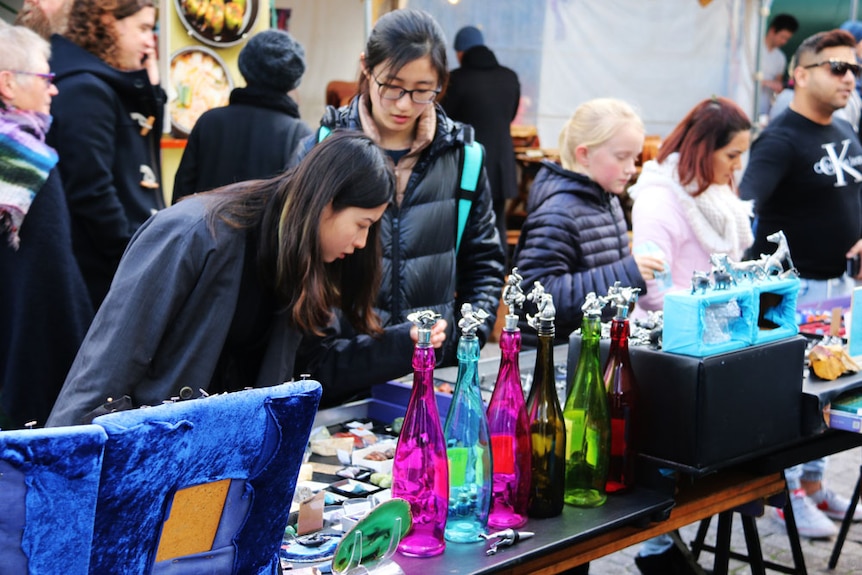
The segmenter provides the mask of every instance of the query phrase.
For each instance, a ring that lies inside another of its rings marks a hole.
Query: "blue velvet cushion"
[[[228,503],[244,500],[237,505],[243,516],[229,522],[238,526],[232,534],[219,531],[210,556],[220,564],[233,561],[230,570],[200,570],[189,557],[189,568],[183,569],[184,559],[172,560],[170,569],[159,569],[166,573],[233,573],[245,575],[277,573],[278,553],[302,459],[321,394],[319,382],[304,381],[140,409],[114,413],[96,418],[93,423],[103,426],[107,435],[91,557],[92,573],[149,573],[153,570],[160,533],[175,491],[183,488],[231,478],[231,492],[239,497],[228,495]]]
[[[0,432],[0,574],[40,574],[61,572],[71,575],[86,575],[89,571],[89,560],[105,433],[100,427],[93,425]]]

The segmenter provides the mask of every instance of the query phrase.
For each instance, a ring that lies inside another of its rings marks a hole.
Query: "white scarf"
[[[742,258],[744,250],[752,245],[751,218],[753,214],[753,202],[741,200],[729,185],[712,184],[703,192],[697,196],[692,195],[698,186],[693,182],[684,188],[679,181],[678,171],[679,153],[671,153],[661,165],[653,160],[646,163],[637,182],[629,191],[630,197],[635,198],[640,190],[654,185],[671,189],[680,204],[691,227],[699,243],[707,253],[725,253],[738,260]]]

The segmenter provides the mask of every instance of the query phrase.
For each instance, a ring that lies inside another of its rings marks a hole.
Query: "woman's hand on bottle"
[[[445,331],[448,325],[447,321],[443,319],[439,319],[431,329],[431,344],[433,348],[440,348],[445,341],[446,337]],[[414,325],[410,331],[410,336],[414,343],[414,344],[418,342],[418,328]]]

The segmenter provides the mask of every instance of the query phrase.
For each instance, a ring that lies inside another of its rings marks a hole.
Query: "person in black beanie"
[[[228,106],[209,110],[198,119],[190,135],[175,177],[173,193],[173,204],[188,195],[240,181],[273,177],[285,169],[297,144],[312,131],[300,118],[297,103],[287,94],[298,86],[306,67],[304,48],[286,32],[274,29],[260,32],[251,38],[239,54],[238,67],[248,86],[234,89],[231,93]]]
[[[491,190],[496,221],[504,254],[507,250],[505,211],[506,200],[517,196],[516,168],[510,126],[517,112],[520,99],[520,85],[518,77],[514,71],[499,64],[493,52],[485,45],[482,32],[474,26],[467,26],[460,29],[455,37],[454,46],[461,67],[451,72],[448,86],[441,102],[448,115],[452,118],[473,126],[476,140],[482,144],[486,151],[486,169]]]

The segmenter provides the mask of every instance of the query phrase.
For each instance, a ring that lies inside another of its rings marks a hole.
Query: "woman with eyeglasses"
[[[448,118],[437,100],[448,79],[445,37],[439,25],[427,12],[406,9],[389,12],[378,20],[360,57],[359,93],[344,108],[328,108],[321,122],[325,130],[309,138],[299,150],[299,158],[332,128],[360,129],[381,145],[394,165],[397,182],[396,197],[381,219],[385,271],[376,305],[389,329],[405,330],[408,313],[426,308],[439,312],[444,320],[435,326],[437,332],[457,324],[453,313],[467,301],[491,316],[479,330],[480,341],[485,344],[493,326],[504,277],[504,254],[498,238],[487,179],[482,168],[459,248],[456,248],[458,206],[464,141],[471,139],[472,129]],[[458,339],[450,333],[443,348],[443,362],[454,365]],[[380,383],[373,369],[356,377],[370,383]],[[310,358],[308,371],[314,375],[327,369]],[[331,337],[349,335],[335,326]],[[333,338],[327,345],[343,345]]]
[[[50,47],[48,43],[28,28],[5,26],[0,21],[0,299],[4,311],[0,315],[0,429],[22,428],[31,420],[43,426],[94,314],[86,288],[72,251],[69,214],[56,166],[57,152],[44,142],[51,122],[50,111],[51,101],[57,94],[49,68]]]
[[[144,221],[165,205],[161,186],[160,141],[165,94],[159,86],[155,35],[156,9],[154,0],[75,0],[71,3],[67,30],[63,36],[52,35],[52,66],[60,92],[52,104],[54,123],[48,141],[60,154],[59,168],[71,212],[74,250],[89,289],[94,307],[98,307],[107,292],[121,256],[131,236]]]

